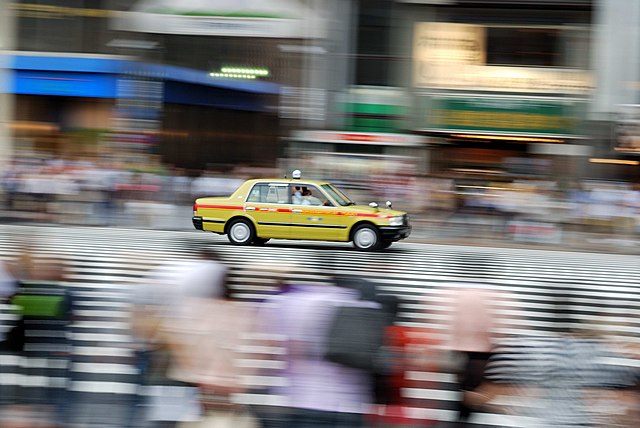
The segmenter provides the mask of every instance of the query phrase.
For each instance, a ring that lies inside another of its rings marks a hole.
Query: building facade
[[[36,2],[23,0],[3,5],[13,25],[11,32],[3,25],[4,39],[13,41],[6,55],[6,93],[10,96],[14,111],[6,114],[6,127],[16,150],[64,156],[117,153],[125,159],[143,163],[148,156],[161,157],[164,162],[191,169],[221,168],[242,163],[272,166],[280,153],[279,95],[283,86],[299,87],[306,57],[291,46],[304,46],[309,39],[317,38],[322,30],[306,23],[311,15],[304,3],[288,0],[270,2],[248,1],[240,11],[236,2],[220,1],[213,10],[208,3],[195,0],[188,2],[139,1],[97,0]]]

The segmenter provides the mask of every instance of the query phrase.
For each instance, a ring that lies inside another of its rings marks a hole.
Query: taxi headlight
[[[389,218],[389,224],[392,226],[401,226],[403,223],[403,217],[401,216],[395,216],[397,217],[393,217]]]

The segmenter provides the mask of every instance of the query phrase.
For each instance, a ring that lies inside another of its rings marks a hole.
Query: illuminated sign
[[[416,88],[455,89],[486,91],[526,92],[539,93],[568,93],[585,94],[593,88],[591,73],[583,70],[534,67],[519,67],[486,65],[485,27],[475,25],[448,23],[417,23],[414,30],[413,55],[413,83]]]
[[[414,59],[418,67],[428,66],[430,63],[485,64],[485,28],[480,26],[465,24],[455,24],[436,22],[416,23],[414,38]]]
[[[433,64],[425,65],[416,72],[414,82],[417,87],[445,89],[453,89],[543,93],[566,93],[585,94],[593,88],[592,76],[588,71],[565,69],[555,69],[497,66],[485,66],[466,64]]]
[[[245,79],[254,80],[259,77],[266,77],[270,75],[269,70],[262,68],[255,68],[233,67],[222,67],[220,72],[212,72],[208,74],[212,77],[228,78],[237,79]]]

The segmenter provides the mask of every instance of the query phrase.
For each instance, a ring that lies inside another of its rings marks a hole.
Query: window
[[[391,51],[390,39],[391,31],[393,2],[386,0],[362,0],[358,3],[357,54],[355,63],[356,73],[355,77],[357,85],[389,85],[391,77],[390,71]]]
[[[563,65],[562,45],[563,41],[560,29],[534,28],[493,27],[487,27],[487,64],[494,65],[537,66],[558,67]]]
[[[252,189],[246,202],[257,203],[269,203],[284,204],[289,203],[288,192],[288,186],[282,185],[263,183],[257,183]]]
[[[293,186],[292,192],[293,196],[293,204],[299,205],[320,206],[332,206],[332,205],[323,192],[315,186],[302,184],[298,186]]]
[[[332,186],[328,184],[324,184],[326,185],[322,185],[323,189],[329,193],[341,206],[356,205],[349,198],[337,189]]]

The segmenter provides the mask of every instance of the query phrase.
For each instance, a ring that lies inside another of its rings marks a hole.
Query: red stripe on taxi
[[[291,209],[279,208],[257,208],[258,211],[263,212],[274,212],[287,213],[292,211]]]

